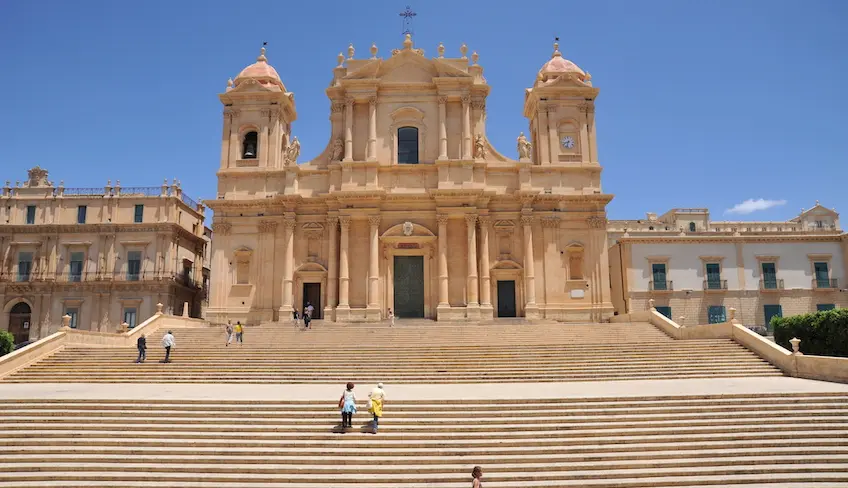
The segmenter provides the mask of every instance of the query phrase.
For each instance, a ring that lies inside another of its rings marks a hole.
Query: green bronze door
[[[394,313],[397,318],[424,318],[424,260],[423,256],[394,256]]]

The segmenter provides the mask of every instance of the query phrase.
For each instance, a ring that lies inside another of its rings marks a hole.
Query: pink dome
[[[571,61],[564,58],[558,48],[558,42],[553,45],[555,49],[551,59],[544,64],[538,72],[536,86],[540,86],[548,84],[560,77],[565,75],[574,77],[590,86],[591,76]]]
[[[234,85],[237,86],[241,82],[250,79],[255,80],[264,85],[275,85],[285,92],[285,88],[277,72],[272,66],[267,63],[267,59],[265,55],[265,49],[263,46],[261,53],[256,62],[244,68],[234,80]]]

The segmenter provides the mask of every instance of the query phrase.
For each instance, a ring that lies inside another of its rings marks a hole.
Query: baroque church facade
[[[447,58],[440,44],[437,57],[426,57],[408,35],[399,49],[382,59],[373,45],[367,58],[356,58],[352,45],[339,59],[326,93],[331,103],[331,133],[325,150],[312,160],[298,164],[300,148],[293,125],[297,117],[295,99],[266,58],[264,49],[255,63],[245,68],[219,97],[224,106],[222,148],[216,200],[206,202],[213,211],[211,302],[206,317],[215,323],[236,319],[248,323],[289,319],[293,309],[302,310],[308,301],[315,307],[314,317],[343,322],[383,320],[391,309],[396,316],[451,321],[519,317],[574,321],[602,321],[613,314],[609,279],[606,207],[613,196],[602,192],[595,131],[594,104],[599,90],[591,85],[591,76],[563,57],[557,47],[524,94],[529,130],[517,137],[518,161],[500,154],[486,134],[486,98],[490,90],[475,52],[469,57],[463,44],[460,58]]]

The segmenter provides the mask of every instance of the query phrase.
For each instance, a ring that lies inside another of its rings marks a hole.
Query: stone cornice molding
[[[794,242],[839,242],[840,236],[836,235],[832,236],[806,236],[802,235],[788,236],[755,236],[735,235],[713,236],[702,236],[684,235],[676,234],[678,235],[656,236],[621,236],[618,240],[622,242],[641,244],[664,243],[767,243]]]

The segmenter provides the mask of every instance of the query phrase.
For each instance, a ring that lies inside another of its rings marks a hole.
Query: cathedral
[[[213,211],[211,302],[206,315],[211,322],[240,321],[251,324],[291,319],[292,311],[314,306],[313,318],[342,322],[381,321],[391,312],[397,317],[455,321],[518,317],[576,322],[603,321],[613,314],[609,279],[606,207],[613,196],[602,192],[593,107],[599,90],[592,85],[591,76],[561,54],[557,45],[523,94],[528,130],[519,134],[516,141],[518,160],[502,155],[486,135],[486,101],[489,89],[476,53],[469,55],[463,44],[460,58],[449,58],[440,44],[435,57],[426,57],[408,34],[400,47],[383,58],[372,44],[369,57],[356,57],[353,46],[339,56],[328,88],[331,128],[326,148],[311,161],[299,161],[295,97],[268,61],[264,47],[256,62],[244,68],[219,97],[224,107],[221,157],[216,200],[205,202]]]

